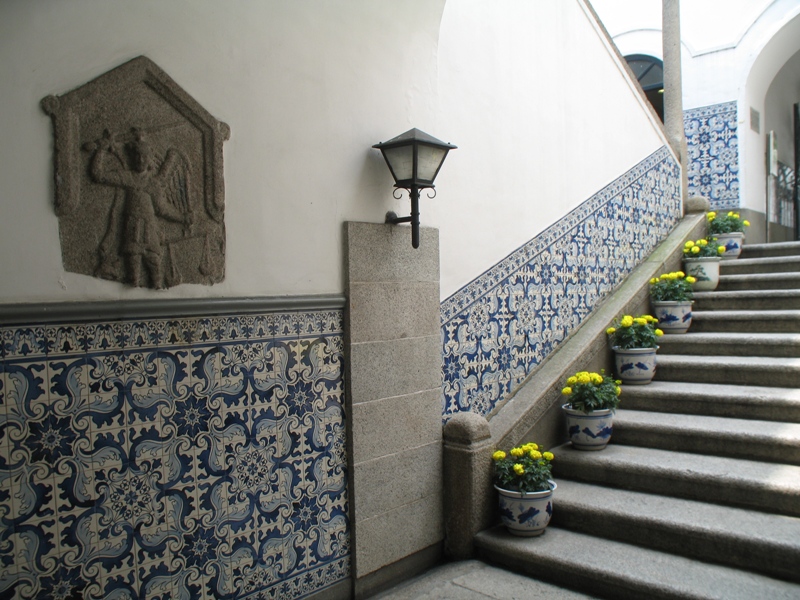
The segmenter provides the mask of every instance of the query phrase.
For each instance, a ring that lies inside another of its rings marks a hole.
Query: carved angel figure
[[[87,149],[94,152],[90,166],[90,176],[98,183],[119,188],[124,194],[121,211],[113,211],[107,232],[99,249],[100,259],[98,275],[110,278],[117,269],[116,262],[122,254],[127,281],[132,285],[144,287],[161,288],[166,287],[164,268],[165,241],[160,219],[183,223],[186,231],[192,227],[193,219],[186,191],[185,172],[180,172],[185,163],[179,152],[171,148],[159,166],[142,130],[133,127],[129,135],[113,137],[107,129],[101,139],[89,145]],[[116,223],[118,212],[123,222]],[[113,247],[118,240],[118,249]]]

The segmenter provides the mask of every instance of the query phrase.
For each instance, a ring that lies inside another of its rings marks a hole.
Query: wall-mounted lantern
[[[395,181],[395,187],[408,190],[411,201],[411,215],[407,217],[398,217],[393,211],[387,213],[385,222],[394,224],[410,222],[412,229],[412,247],[419,248],[419,190],[426,188],[434,188],[434,181],[449,151],[458,147],[439,140],[415,128],[408,131],[386,142],[378,143],[373,146],[381,151]]]

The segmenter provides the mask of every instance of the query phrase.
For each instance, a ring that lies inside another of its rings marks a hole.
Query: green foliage
[[[551,462],[554,458],[553,453],[540,451],[538,445],[531,442],[511,449],[508,453],[498,449],[493,455],[495,482],[498,487],[507,490],[525,492],[545,491],[551,489],[549,482],[552,478]]]
[[[641,348],[657,348],[657,338],[662,336],[664,332],[656,327],[657,319],[649,315],[634,317],[630,315],[624,315],[616,324],[606,330],[612,348],[617,347],[624,349]]]
[[[750,225],[749,221],[741,219],[739,214],[732,211],[728,212],[726,216],[719,216],[714,211],[707,213],[708,225],[708,230],[709,234],[719,234],[740,232],[744,233],[744,228]]]
[[[687,241],[684,246],[683,251],[684,258],[692,259],[697,258],[720,257],[725,251],[725,246],[718,245],[716,236],[707,238],[701,238],[695,241]]]
[[[693,298],[693,293],[692,284],[696,282],[695,278],[691,276],[687,276],[682,271],[667,273],[662,274],[657,278],[650,279],[650,297],[653,302],[680,302],[691,301]]]
[[[567,379],[566,384],[561,393],[568,398],[571,408],[585,413],[589,413],[595,410],[616,409],[619,403],[619,397],[621,393],[620,382],[605,374],[604,369],[599,373],[581,371]]]

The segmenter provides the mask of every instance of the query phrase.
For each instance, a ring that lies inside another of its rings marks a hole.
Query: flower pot
[[[554,481],[550,480],[551,489],[542,491],[526,493],[503,489],[495,485],[499,495],[499,505],[501,520],[511,534],[518,536],[531,537],[541,535],[549,523],[552,515],[552,503],[553,493],[558,486]]]
[[[691,275],[697,280],[693,285],[694,291],[710,291],[715,290],[719,282],[719,265],[722,259],[718,257],[707,257],[703,258],[684,258],[684,269],[687,275]]]
[[[675,334],[684,333],[689,329],[692,319],[692,307],[693,301],[689,300],[685,301],[652,301],[654,315],[658,320],[658,327],[665,333]]]
[[[563,404],[562,408],[566,419],[568,435],[574,448],[581,450],[599,451],[606,447],[612,434],[612,423],[614,411],[610,409],[595,410],[589,413],[573,409],[570,404]]]
[[[744,235],[742,232],[732,232],[730,233],[724,233],[716,234],[717,244],[725,247],[727,251],[720,257],[725,260],[738,258],[741,252]]]
[[[647,384],[651,382],[655,374],[656,368],[656,356],[657,348],[640,348],[624,349],[614,346],[616,371],[618,377],[624,384],[641,385]]]

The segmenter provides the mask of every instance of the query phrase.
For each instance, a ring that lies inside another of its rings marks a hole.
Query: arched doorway
[[[664,117],[663,92],[663,62],[652,56],[641,54],[632,54],[624,57],[633,73],[643,90],[648,100],[655,110],[663,123]]]

